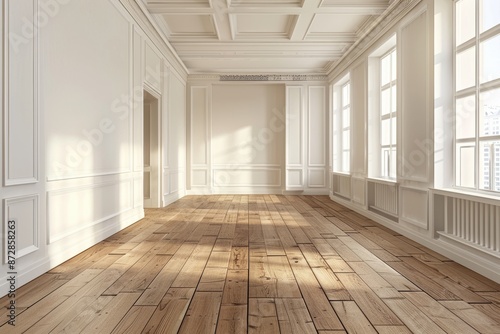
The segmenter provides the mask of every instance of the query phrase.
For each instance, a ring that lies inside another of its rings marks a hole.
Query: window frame
[[[500,158],[496,159],[495,151],[499,149],[494,144],[500,141],[500,133],[496,135],[483,135],[482,130],[482,117],[481,98],[482,94],[500,89],[500,78],[482,82],[481,47],[482,43],[493,38],[500,38],[500,23],[481,32],[481,19],[482,15],[481,0],[474,0],[475,11],[474,36],[457,45],[458,35],[457,27],[458,17],[457,11],[458,3],[465,0],[454,0],[453,5],[453,94],[453,187],[461,190],[490,193],[500,196],[500,187],[496,186],[496,175],[500,171],[495,171],[495,167],[498,163]],[[458,85],[457,60],[459,54],[462,53],[474,47],[475,62],[474,67],[474,85],[457,90]],[[458,138],[457,132],[463,119],[463,111],[458,109],[458,100],[474,97],[474,136]],[[462,185],[461,175],[464,170],[459,152],[462,147],[474,148],[473,179],[473,186]],[[490,143],[489,154],[489,166],[485,167],[481,160],[484,155],[483,146]],[[484,188],[484,175],[487,167],[489,178],[488,190]]]

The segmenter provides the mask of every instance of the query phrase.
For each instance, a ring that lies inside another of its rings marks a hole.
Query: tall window
[[[350,104],[351,106],[350,97],[350,82],[348,82],[342,86],[341,101],[341,112],[340,116],[341,120],[340,123],[342,127],[341,132],[342,132],[341,141],[341,147],[342,153],[341,160],[342,172],[350,172],[350,116],[351,111]]]
[[[455,184],[459,187],[500,192],[500,0],[456,0],[455,5],[455,133]]]
[[[381,177],[396,178],[397,158],[397,80],[397,68],[396,49],[394,48],[380,58],[380,76],[381,80],[380,85],[380,144]]]

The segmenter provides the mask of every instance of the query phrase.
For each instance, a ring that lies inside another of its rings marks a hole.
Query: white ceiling
[[[249,73],[326,74],[327,70],[348,50],[351,45],[371,29],[377,17],[384,13],[394,0],[183,0],[144,0],[149,11],[153,16],[191,73]]]

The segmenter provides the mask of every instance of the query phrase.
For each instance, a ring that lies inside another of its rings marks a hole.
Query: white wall
[[[281,193],[294,190],[300,193],[327,193],[328,181],[327,168],[327,103],[326,88],[324,84],[305,84],[299,85],[286,82],[216,82],[191,81],[190,86],[189,144],[190,152],[190,187],[192,193]]]
[[[185,194],[185,84],[187,74],[155,32],[138,24],[139,11],[129,3],[116,0],[78,0],[54,2],[59,5],[50,8],[33,6],[38,2],[27,0],[9,0],[3,5],[1,19],[8,19],[7,30],[2,32],[8,63],[2,75],[6,93],[5,126],[0,126],[2,144],[5,143],[4,180],[1,192],[3,221],[16,218],[18,255],[16,266],[19,286],[143,217],[143,134],[142,93],[145,85],[160,97],[162,180],[163,206]],[[0,296],[8,292],[5,276],[7,267],[3,258],[0,279]],[[36,33],[31,35],[29,23],[36,17],[40,19]],[[7,235],[2,232],[1,245],[3,251],[6,247]]]

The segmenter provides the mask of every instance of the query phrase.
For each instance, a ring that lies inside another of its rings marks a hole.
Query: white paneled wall
[[[190,149],[190,186],[193,193],[281,193],[285,191],[296,191],[303,193],[325,194],[328,192],[327,165],[327,99],[325,85],[276,83],[247,82],[229,83],[193,81],[190,85],[189,109]]]
[[[118,0],[77,0],[56,2],[51,11],[32,0],[7,0],[0,7],[0,30],[3,42],[0,57],[6,56],[5,65],[0,71],[5,110],[5,117],[0,120],[0,139],[5,151],[0,157],[4,172],[1,192],[3,225],[13,218],[17,223],[17,282],[19,286],[143,217],[143,90],[145,85],[160,97],[161,144],[159,151],[164,172],[159,179],[165,205],[184,195],[186,170],[185,107],[185,89],[187,74],[157,34],[137,22],[146,22],[145,18]],[[6,266],[3,258],[0,279],[0,296],[6,294]],[[46,17],[43,27],[35,27],[34,33],[28,35],[27,24]],[[6,235],[2,234],[0,242],[3,255],[6,245]]]

